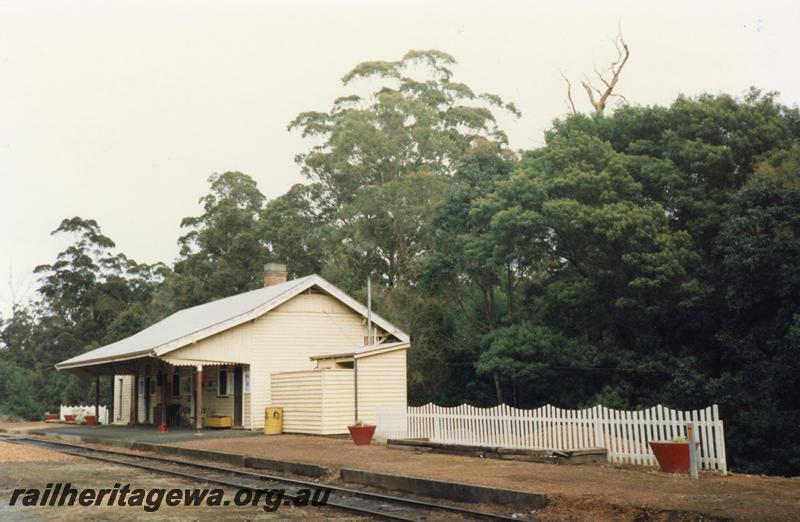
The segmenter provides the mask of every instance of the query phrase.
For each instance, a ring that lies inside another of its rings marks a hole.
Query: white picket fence
[[[488,409],[466,405],[446,407],[429,404],[419,407],[377,407],[376,440],[383,441],[393,438],[426,438],[433,442],[519,449],[560,449],[564,450],[606,448],[609,462],[653,466],[657,464],[649,445],[649,441],[667,441],[687,435],[686,426],[694,424],[694,442],[700,442],[698,461],[702,469],[717,470],[727,474],[723,423],[719,416],[717,404],[701,410],[685,411],[674,410],[659,405],[646,410],[628,411],[610,409],[602,406],[579,410],[567,410],[548,405],[532,410],[519,409],[503,404]]]
[[[82,411],[87,415],[95,415],[95,405],[78,405],[72,406],[60,405],[59,420],[64,421],[65,419],[65,415],[72,415]],[[99,408],[99,415],[98,422],[104,425],[108,425],[108,411],[107,407],[101,405]]]

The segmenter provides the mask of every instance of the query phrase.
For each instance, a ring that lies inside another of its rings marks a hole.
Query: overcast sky
[[[515,102],[523,114],[519,120],[503,119],[513,149],[541,145],[543,129],[566,111],[560,68],[575,80],[616,55],[611,43],[619,21],[632,53],[618,88],[635,104],[669,104],[679,93],[741,93],[751,86],[781,91],[780,101],[794,106],[800,98],[800,76],[796,55],[800,47],[800,2],[781,2],[577,2],[554,0],[547,2],[415,2],[359,2],[133,1],[36,2],[0,0],[0,298],[10,300],[9,284],[20,292],[35,283],[30,273],[36,264],[51,262],[65,243],[49,235],[63,217],[78,216],[96,219],[122,252],[140,262],[173,261],[181,217],[199,214],[198,198],[206,192],[208,175],[235,169],[253,176],[266,196],[274,198],[302,179],[292,157],[308,147],[299,136],[286,130],[287,124],[301,110],[328,110],[333,99],[347,92],[339,78],[361,60],[398,59],[409,49],[439,48],[457,58],[456,79]],[[580,110],[588,111],[588,103],[576,92]]]

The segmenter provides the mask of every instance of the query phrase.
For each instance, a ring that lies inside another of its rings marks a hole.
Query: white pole
[[[372,344],[372,332],[371,309],[371,276],[368,276],[367,285],[367,337],[366,344],[368,345]],[[357,423],[359,419],[358,402],[358,367],[357,360],[354,355],[353,367],[354,383],[354,419]]]
[[[372,332],[371,309],[371,273],[367,281],[367,325],[368,329],[367,336],[367,345],[372,345]]]
[[[354,384],[354,423],[358,423],[359,419],[358,404],[358,371],[357,360],[354,356],[353,366]]]

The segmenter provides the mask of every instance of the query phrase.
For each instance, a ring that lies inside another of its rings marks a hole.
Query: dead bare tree
[[[602,89],[594,85],[587,75],[581,83],[588,96],[590,102],[598,115],[603,115],[608,103],[610,97],[617,97],[627,102],[627,99],[621,94],[614,92],[620,77],[621,72],[629,59],[630,53],[629,48],[623,37],[620,29],[613,42],[618,54],[617,58],[611,64],[604,74],[595,67],[594,71],[601,84]],[[567,99],[573,115],[577,113],[574,102],[572,98],[572,84],[562,72],[561,75],[567,84]]]
[[[567,99],[569,106],[571,110],[571,114],[575,115],[577,112],[572,96],[572,85],[570,81],[567,77],[563,72],[559,70],[559,72],[567,85]]]
[[[11,317],[14,317],[17,313],[21,309],[29,294],[34,283],[29,280],[28,276],[24,276],[20,278],[15,279],[13,275],[13,268],[9,264],[8,273],[8,289],[9,295],[8,299],[0,295],[0,300],[11,312]]]

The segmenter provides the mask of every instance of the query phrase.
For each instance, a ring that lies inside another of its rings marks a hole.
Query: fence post
[[[695,428],[695,424],[692,420],[687,426],[687,437],[689,449],[690,469],[690,475],[693,480],[698,480],[698,465],[695,440],[696,431]]]
[[[714,404],[712,407],[712,411],[714,423],[714,431],[716,438],[716,455],[718,466],[723,475],[727,475],[727,468],[724,435],[723,422],[719,417],[718,405]]]
[[[724,425],[722,420],[718,420],[720,444],[719,449],[719,457],[721,461],[721,470],[723,475],[728,475],[727,465],[725,444],[724,431]]]
[[[376,421],[376,430],[374,435],[375,441],[383,442],[383,430],[385,426],[385,422],[383,418],[383,413],[382,408],[376,407],[375,411]]]

